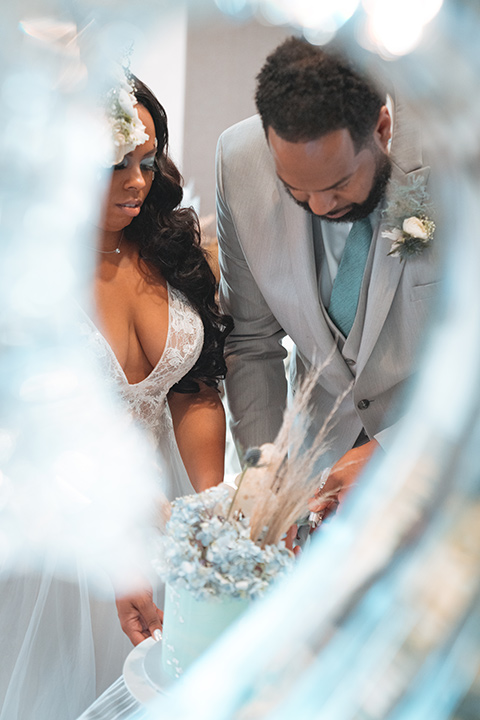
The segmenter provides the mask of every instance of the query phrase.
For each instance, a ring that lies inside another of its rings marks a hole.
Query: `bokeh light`
[[[386,58],[404,55],[415,49],[421,40],[425,26],[436,16],[442,6],[443,0],[395,0],[363,0],[363,4],[368,15],[366,26],[366,36],[376,50]]]

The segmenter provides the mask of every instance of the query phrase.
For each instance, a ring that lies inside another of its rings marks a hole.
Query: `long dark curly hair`
[[[155,159],[157,168],[150,191],[139,214],[125,230],[125,237],[138,248],[140,258],[144,261],[152,274],[163,277],[171,286],[181,291],[201,317],[204,330],[204,341],[201,355],[193,368],[172,390],[179,392],[198,392],[200,381],[211,387],[218,387],[218,382],[226,375],[226,366],[223,355],[224,341],[233,326],[232,318],[221,313],[216,302],[216,281],[200,243],[200,230],[197,216],[193,208],[179,208],[183,195],[181,175],[168,154],[168,130],[166,112],[151,91],[144,83],[132,76],[135,97],[139,103],[147,109],[153,118],[158,145]]]

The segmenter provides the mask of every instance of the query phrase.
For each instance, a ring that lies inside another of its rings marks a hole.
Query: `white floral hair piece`
[[[120,68],[115,84],[108,92],[106,98],[106,111],[113,145],[112,154],[107,165],[115,165],[121,162],[126,155],[134,150],[137,146],[145,143],[150,138],[145,131],[145,127],[139,118],[136,107],[137,103],[134,93],[133,81],[128,76],[124,68]]]

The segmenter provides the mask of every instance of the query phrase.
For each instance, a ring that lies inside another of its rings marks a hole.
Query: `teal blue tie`
[[[372,230],[369,218],[354,222],[347,238],[339,267],[333,284],[328,313],[335,324],[346,337],[349,333],[355,318],[362,281],[372,237]]]

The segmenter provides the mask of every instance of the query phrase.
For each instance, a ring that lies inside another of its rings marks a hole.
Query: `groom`
[[[333,467],[328,486],[347,489],[399,417],[396,399],[415,368],[416,349],[423,335],[438,277],[435,244],[425,244],[423,252],[404,261],[389,254],[391,242],[382,235],[382,210],[386,191],[396,182],[404,185],[412,175],[427,181],[429,169],[424,167],[416,129],[395,101],[392,115],[379,91],[344,60],[293,37],[277,48],[268,58],[258,77],[256,101],[259,114],[230,128],[220,138],[217,153],[217,206],[222,308],[234,317],[235,327],[227,342],[228,375],[226,385],[234,438],[242,450],[274,439],[281,423],[287,395],[282,340],[286,334],[294,341],[289,377],[293,390],[306,371],[332,358],[321,375],[314,394],[313,432],[320,427],[341,393],[348,393],[336,411],[334,427],[329,435],[325,466]]]

